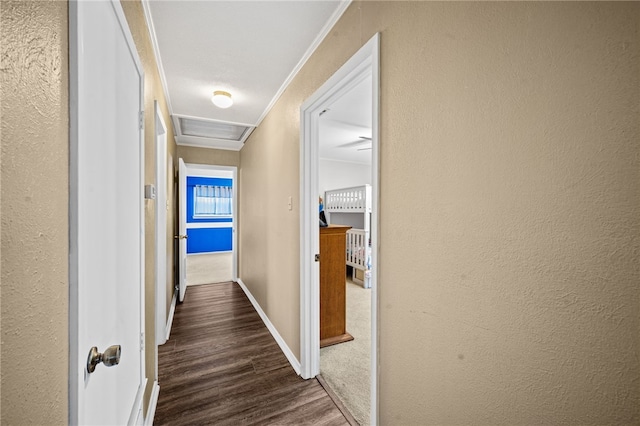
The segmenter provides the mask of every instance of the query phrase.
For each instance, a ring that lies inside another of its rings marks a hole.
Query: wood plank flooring
[[[170,339],[159,348],[159,377],[160,393],[154,421],[155,425],[184,425],[205,424],[228,425],[301,425],[348,425],[348,422],[316,379],[304,380],[297,375],[242,290],[237,283],[228,282],[188,287],[184,302],[176,307]]]

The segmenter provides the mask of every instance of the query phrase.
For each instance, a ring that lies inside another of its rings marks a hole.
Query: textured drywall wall
[[[66,424],[68,419],[68,127],[68,16],[67,3],[58,1],[18,2],[1,1],[0,5],[1,17],[1,111],[2,117],[1,140],[2,161],[1,228],[2,251],[1,314],[1,424]]]
[[[343,34],[342,43],[335,50],[325,42],[317,50],[293,81],[260,125],[252,134],[240,152],[239,189],[239,276],[251,292],[294,354],[299,357],[300,349],[300,329],[299,252],[300,248],[299,197],[300,188],[299,169],[299,106],[368,39],[360,36],[359,29],[352,23],[357,22],[358,10],[352,6],[345,13],[339,30],[334,30],[327,38],[332,39],[339,33]],[[292,198],[292,211],[288,210],[288,197]]]
[[[640,420],[640,298],[638,294],[640,255],[640,3],[579,3],[354,2],[241,151],[240,275],[296,355],[299,350],[299,205],[299,106],[375,32],[381,31],[380,154],[381,179],[379,293],[379,376],[380,424],[637,424]],[[286,196],[294,195],[294,212],[286,210]]]
[[[536,423],[629,424],[640,422],[639,274],[640,96],[640,4],[620,3],[493,4],[369,5],[362,18],[409,24],[386,26],[383,37],[382,209],[380,313],[381,323],[381,412],[386,422],[526,424]]]
[[[293,352],[299,355],[299,293],[297,289],[299,270],[299,231],[294,224],[299,224],[299,195],[296,136],[295,114],[288,114],[285,125],[277,120],[285,118],[278,103],[255,131],[240,152],[239,187],[238,195],[239,201],[239,277],[246,285]],[[292,198],[293,210],[288,211],[288,197]]]
[[[240,153],[237,151],[214,149],[177,145],[177,157],[182,158],[186,164],[187,163],[212,165],[227,166],[233,166],[238,167],[240,160]]]
[[[175,157],[176,147],[173,130],[153,49],[141,1],[121,1],[145,74],[144,83],[144,113],[145,127],[144,144],[145,170],[144,179],[145,185],[151,184],[160,187],[156,180],[156,149],[154,100],[158,102],[167,130],[167,148],[168,156]],[[144,399],[146,412],[149,399],[156,373],[155,333],[156,319],[155,314],[156,294],[155,271],[156,273],[155,244],[156,200],[145,200],[145,318],[146,376],[148,380]],[[168,275],[166,286],[166,299],[168,307],[173,294],[173,275]],[[167,211],[167,227],[174,222],[173,214],[175,206]],[[167,250],[173,253],[173,231],[167,237]],[[169,259],[175,259],[172,254]]]

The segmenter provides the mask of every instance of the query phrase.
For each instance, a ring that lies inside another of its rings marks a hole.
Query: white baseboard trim
[[[143,407],[144,406],[143,401],[145,391],[148,380],[147,378],[144,378],[137,391],[133,406],[131,411],[129,421],[128,419],[128,424],[139,425],[143,425],[144,418]]]
[[[169,340],[172,324],[175,312],[175,309],[177,301],[177,294],[175,291],[174,293],[167,321],[166,330],[166,340]]]
[[[276,341],[280,348],[295,371],[299,376],[301,373],[301,366],[299,361],[295,356],[275,327],[271,322],[256,300],[241,279],[236,280],[248,298],[266,326]]]
[[[146,416],[144,420],[144,426],[152,426],[156,411],[160,388],[157,381],[154,381],[150,398],[148,411]]]

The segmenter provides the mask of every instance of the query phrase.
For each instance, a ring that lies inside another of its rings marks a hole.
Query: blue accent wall
[[[228,228],[195,228],[187,229],[187,233],[188,237],[187,242],[187,254],[227,251],[232,251],[232,227]]]
[[[187,203],[187,254],[227,251],[232,251],[232,218],[228,217],[214,218],[216,217],[204,218],[194,218],[194,189],[195,185],[200,185],[223,186],[232,187],[233,180],[224,178],[212,178],[188,176],[186,193]],[[189,228],[189,225],[194,223],[228,223],[228,227],[204,228]]]

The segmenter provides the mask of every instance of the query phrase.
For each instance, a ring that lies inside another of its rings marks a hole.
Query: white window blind
[[[194,185],[194,217],[202,216],[232,215],[232,187],[222,186],[200,185]]]

